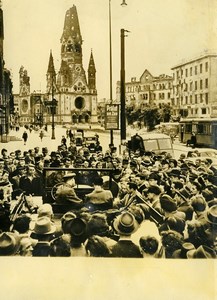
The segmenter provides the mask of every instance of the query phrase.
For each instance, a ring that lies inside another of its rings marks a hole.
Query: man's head
[[[102,186],[103,184],[103,178],[101,177],[95,177],[93,182],[95,186]]]
[[[72,186],[76,185],[75,184],[75,180],[76,174],[74,173],[68,173],[64,175],[63,178],[64,182]]]
[[[34,175],[35,173],[35,166],[33,164],[29,164],[27,167],[27,171],[28,175]]]

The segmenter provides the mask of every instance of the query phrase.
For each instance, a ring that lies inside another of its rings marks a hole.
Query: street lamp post
[[[111,26],[111,0],[109,0],[109,46],[110,52],[109,50],[110,62],[110,103],[112,104],[113,97],[112,82],[112,36],[111,31],[112,33]],[[110,146],[112,147],[114,144],[113,130],[111,128],[110,133]]]
[[[56,102],[54,98],[54,81],[53,83],[54,79],[53,81],[54,74],[52,74],[52,86],[51,88],[52,92],[52,96],[51,94],[52,98],[51,106],[52,120],[52,134],[51,139],[55,139],[55,125],[54,120],[55,108],[56,110],[55,105],[56,103],[54,102]]]
[[[111,20],[111,0],[109,0],[109,47],[110,65],[110,104],[112,104],[113,100],[112,80],[112,37]],[[110,145],[111,147],[114,146],[114,142],[113,131],[111,128],[110,133]],[[123,0],[121,4],[122,7],[126,6],[128,4],[124,1],[126,0]]]
[[[125,110],[126,106],[125,99],[125,45],[124,40],[125,36],[125,32],[129,32],[128,30],[122,29],[121,30],[121,62],[120,81],[120,96],[121,114],[121,144],[124,145],[126,140],[126,117]]]

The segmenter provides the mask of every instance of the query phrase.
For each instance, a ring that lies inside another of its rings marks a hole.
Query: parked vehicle
[[[141,151],[152,151],[156,153],[164,152],[170,153],[174,158],[174,152],[172,143],[171,138],[169,135],[158,133],[148,132],[150,133],[144,133],[140,135],[136,134],[132,136],[130,141],[128,141],[127,145],[129,150],[135,152],[138,150]]]
[[[181,142],[186,143],[186,145],[192,145],[192,133],[194,133],[196,138],[196,147],[198,146],[202,146],[209,147],[217,149],[217,138],[216,140],[217,132],[217,118],[186,118],[185,120],[181,120],[180,123],[179,137]]]

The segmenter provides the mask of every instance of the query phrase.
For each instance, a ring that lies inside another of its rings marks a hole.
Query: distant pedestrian
[[[66,137],[68,140],[69,136],[69,130],[67,128],[66,133]]]
[[[41,140],[41,143],[44,136],[44,134],[42,130],[41,130],[39,134],[39,136]]]
[[[73,134],[70,128],[69,133],[69,137],[71,142],[72,140],[74,135]]]
[[[195,148],[197,143],[196,137],[196,133],[194,132],[192,132],[191,139],[192,148]]]
[[[24,140],[24,144],[25,146],[28,138],[28,135],[26,131],[27,130],[25,130],[22,136],[22,139]]]

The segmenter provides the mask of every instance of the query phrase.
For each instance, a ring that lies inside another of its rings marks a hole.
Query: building
[[[64,26],[61,40],[61,62],[59,71],[56,74],[52,52],[50,52],[46,77],[46,92],[36,91],[30,93],[30,78],[22,66],[19,73],[20,79],[20,90],[18,95],[15,95],[16,110],[19,114],[19,120],[21,124],[27,124],[31,123],[36,125],[51,124],[54,113],[54,120],[55,124],[97,123],[97,101],[96,78],[96,69],[92,50],[91,50],[88,69],[87,76],[83,67],[83,61],[82,46],[83,42],[81,34],[76,6],[75,5],[66,12]]]
[[[0,134],[1,142],[6,142],[7,140],[12,118],[14,111],[13,97],[12,90],[13,85],[12,84],[10,71],[9,70],[5,68],[4,55],[4,28],[3,15],[3,11],[1,7],[1,0],[0,2]]]
[[[173,112],[176,116],[196,118],[209,117],[217,117],[217,54],[205,53],[193,59],[186,60],[172,68],[174,81],[173,84],[172,100]]]
[[[162,105],[171,104],[171,95],[173,78],[171,76],[163,74],[158,76],[154,76],[146,69],[141,76],[139,80],[136,80],[136,77],[131,78],[131,81],[125,83],[125,88],[126,106],[130,106],[134,108],[141,108],[153,104],[161,107]],[[120,81],[117,81],[116,94],[117,100],[121,99],[120,98]]]
[[[15,113],[18,117],[19,116],[17,121],[21,124],[30,124],[32,120],[31,116],[30,91],[30,78],[28,75],[27,70],[25,70],[23,66],[21,66],[19,72],[19,94],[14,94],[14,101]]]
[[[76,6],[75,5],[66,12],[63,33],[61,39],[61,63],[59,72],[56,77],[52,54],[50,56],[47,74],[47,91],[48,99],[52,100],[53,96],[57,100],[57,104],[55,118],[56,123],[64,124],[65,123],[97,123],[97,101],[96,78],[96,70],[92,51],[91,51],[88,70],[88,78],[83,67],[82,56],[83,58],[82,47],[83,42],[80,29]]]

